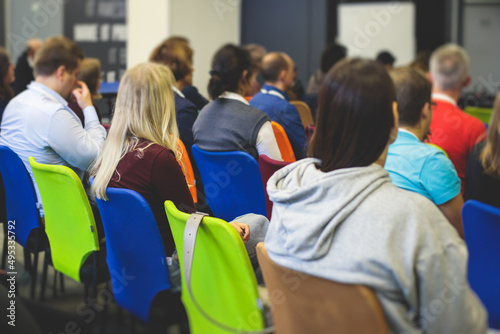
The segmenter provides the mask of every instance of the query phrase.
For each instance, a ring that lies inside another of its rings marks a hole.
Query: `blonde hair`
[[[500,93],[498,93],[494,104],[493,111],[490,124],[488,129],[486,142],[485,146],[480,155],[480,160],[484,168],[486,174],[500,179]]]
[[[91,167],[91,175],[96,175],[92,187],[92,192],[97,198],[107,200],[106,189],[115,172],[120,159],[128,152],[136,148],[140,137],[172,150],[179,160],[177,144],[179,135],[176,120],[172,86],[174,85],[174,78],[169,68],[163,65],[154,63],[142,63],[128,70],[120,82],[113,119],[107,139],[100,154]]]

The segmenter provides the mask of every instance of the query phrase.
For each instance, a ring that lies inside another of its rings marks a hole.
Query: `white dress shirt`
[[[82,126],[81,122],[74,112],[68,107],[68,102],[55,91],[40,83],[32,82],[27,89],[10,101],[4,112],[0,129],[0,144],[9,147],[21,158],[34,183],[39,203],[41,203],[40,195],[28,161],[29,156],[33,156],[37,162],[45,164],[63,165],[71,168],[81,177],[92,162],[98,155],[106,138],[106,132],[99,122],[95,108],[91,106],[86,107],[83,111],[85,119],[85,127]]]

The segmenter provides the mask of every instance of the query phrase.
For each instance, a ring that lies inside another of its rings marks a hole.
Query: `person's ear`
[[[287,74],[287,70],[282,70],[279,75],[278,77],[279,81],[285,81]]]
[[[466,87],[470,84],[471,80],[470,76],[468,76],[464,81],[463,86],[462,84],[462,88]]]
[[[428,102],[426,102],[422,108],[421,111],[420,116],[421,114],[421,119],[427,119],[431,117],[432,116],[431,113],[430,103]]]
[[[56,77],[58,80],[62,80],[66,71],[66,67],[64,65],[60,65],[56,70],[55,73]]]
[[[433,84],[433,79],[431,74],[429,70],[427,73],[426,71],[426,75],[431,84],[432,86]]]
[[[249,73],[248,70],[244,70],[242,73],[240,80],[244,83],[248,83],[250,82],[250,78],[248,76]]]

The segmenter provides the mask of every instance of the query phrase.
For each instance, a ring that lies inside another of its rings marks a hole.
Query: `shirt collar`
[[[176,86],[172,86],[173,91],[177,94],[183,98],[185,98],[185,96]]]
[[[450,97],[444,94],[440,93],[433,93],[432,95],[432,99],[438,100],[450,103],[454,105],[455,106],[457,105],[456,101]]]
[[[270,85],[264,84],[261,90],[261,92],[265,94],[269,94],[277,96],[287,101],[289,101],[289,97],[288,96],[285,92],[275,87]]]
[[[249,105],[249,102],[242,96],[238,94],[233,92],[226,91],[222,93],[218,98],[222,98],[236,100],[241,102],[247,105]]]
[[[418,141],[420,142],[419,138],[413,133],[412,132],[402,128],[399,128],[398,131],[398,136],[400,135],[408,137],[408,136],[413,137]]]
[[[37,91],[47,96],[56,102],[60,102],[63,106],[67,107],[68,105],[68,101],[55,91],[48,87],[40,83],[38,83],[34,81],[33,81],[28,85],[28,89],[36,90]]]

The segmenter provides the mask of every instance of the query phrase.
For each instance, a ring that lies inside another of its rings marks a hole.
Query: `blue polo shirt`
[[[443,204],[456,197],[460,192],[461,188],[461,184],[455,169],[451,161],[445,156],[443,152],[436,148],[421,142],[415,135],[404,129],[399,129],[398,135],[396,141],[389,146],[385,167],[388,172],[393,183],[400,188],[418,193],[428,198],[437,205]]]
[[[307,149],[307,143],[303,124],[296,108],[289,102],[289,98],[287,94],[276,87],[264,84],[260,92],[255,95],[249,102],[252,107],[259,109],[268,115],[271,120],[280,124],[284,129],[288,137],[297,160],[303,158]]]

